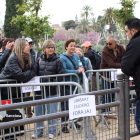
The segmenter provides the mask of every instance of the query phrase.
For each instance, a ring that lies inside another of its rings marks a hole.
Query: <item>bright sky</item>
[[[77,15],[79,20],[80,18],[80,14],[82,10],[82,7],[86,5],[90,5],[92,7],[94,15],[96,18],[100,15],[103,15],[103,10],[110,7],[119,8],[120,8],[120,5],[118,3],[121,1],[119,0],[69,0],[71,1],[63,0],[43,0],[43,3],[41,15],[49,15],[50,13],[51,17],[50,22],[53,24],[61,24],[62,21],[75,20],[75,16]],[[5,5],[5,0],[0,0],[0,20],[4,21]],[[135,17],[140,18],[139,10],[140,6],[140,1],[138,0],[138,3],[136,4],[135,11]]]

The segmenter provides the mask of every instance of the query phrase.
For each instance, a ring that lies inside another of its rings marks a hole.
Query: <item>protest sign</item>
[[[40,77],[35,77],[33,78],[29,81],[25,84],[30,83],[40,83]],[[28,92],[32,92],[32,86],[27,86],[29,87],[22,87],[22,92],[24,93]],[[33,91],[40,91],[40,86],[33,86]]]
[[[69,118],[70,120],[81,117],[92,116],[96,116],[96,109],[95,100],[95,96],[93,95],[82,95],[84,96],[79,96],[69,99]]]

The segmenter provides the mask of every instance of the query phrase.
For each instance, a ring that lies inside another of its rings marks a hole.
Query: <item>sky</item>
[[[51,23],[52,24],[59,24],[61,27],[61,22],[71,20],[75,20],[75,16],[77,15],[79,20],[82,11],[82,7],[86,5],[90,5],[91,6],[93,10],[94,16],[96,19],[99,15],[103,15],[103,10],[109,8],[109,7],[120,8],[120,6],[118,3],[121,1],[119,0],[69,0],[71,1],[65,0],[43,0],[42,9],[40,15],[44,16],[47,15],[51,15],[49,20]],[[0,26],[4,23],[5,7],[5,0],[0,0]],[[140,0],[137,0],[138,2],[135,7],[135,9],[134,13],[135,17],[140,18],[140,9],[139,11],[140,5]]]

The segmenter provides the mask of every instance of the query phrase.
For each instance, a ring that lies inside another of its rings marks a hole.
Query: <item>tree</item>
[[[90,23],[89,20],[83,19],[81,20],[80,21],[77,26],[76,29],[77,30],[81,33],[85,33],[85,34],[93,30],[91,26],[90,27]]]
[[[59,40],[62,41],[66,41],[68,39],[66,35],[62,33],[58,33],[57,35],[56,33],[52,39],[56,44]]]
[[[103,30],[102,23],[98,21],[97,22],[95,18],[92,18],[91,21],[91,26],[95,32],[103,32]]]
[[[16,17],[14,16],[24,14],[21,12],[17,12],[17,7],[15,5],[19,4],[20,5],[22,4],[22,0],[11,0],[13,1],[9,0],[6,0],[6,12],[5,16],[4,29],[4,33],[7,38],[12,38],[16,39],[17,38],[20,36],[21,36],[21,29],[16,27],[17,26],[12,26],[10,23],[12,19],[12,17]]]
[[[111,33],[112,29],[111,31],[111,26],[114,22],[114,14],[113,16],[114,12],[113,14],[114,8],[111,7],[103,10],[104,12],[104,14],[101,20],[102,20],[103,23],[107,25],[108,23],[109,27],[109,33]]]
[[[81,17],[83,17],[87,20],[90,15],[93,16],[92,9],[89,5],[85,5],[87,6],[83,6],[82,10]]]
[[[122,9],[114,9],[114,14],[115,20],[118,24],[120,28],[124,31],[125,31],[125,24],[124,26],[125,21],[127,21],[129,19],[134,17],[134,10],[136,2],[135,0],[120,0],[121,8]],[[127,44],[127,37],[125,34],[125,47]]]
[[[15,25],[23,30],[23,33],[27,36],[33,37],[36,41],[36,46],[38,51],[38,46],[39,40],[40,40],[45,37],[43,36],[46,34],[48,34],[49,38],[54,36],[53,35],[53,33],[56,31],[50,26],[50,22],[48,21],[49,17],[50,16],[39,17],[38,14],[41,9],[42,5],[42,0],[23,0],[23,2],[21,6],[19,5],[17,5],[18,9],[17,11],[20,11],[26,13],[23,15],[17,15],[17,16],[12,18],[12,25]]]
[[[65,22],[64,21],[63,28],[64,26],[66,30],[71,29],[69,28],[75,29],[75,28],[77,25],[74,20],[70,20]]]
[[[118,4],[121,4],[121,9],[114,9],[113,13],[114,12],[115,21],[120,25],[118,26],[122,27],[120,28],[124,30],[125,28],[125,24],[124,26],[125,21],[126,21],[131,18],[134,17],[134,10],[136,2],[135,0],[120,0],[120,3]]]
[[[86,33],[88,34],[86,35],[84,40],[83,43],[87,41],[88,41],[93,45],[97,45],[99,42],[99,33],[95,32],[88,32],[90,33]]]

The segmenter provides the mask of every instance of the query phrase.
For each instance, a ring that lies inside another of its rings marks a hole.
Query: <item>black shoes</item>
[[[62,129],[62,132],[65,133],[69,133],[69,131],[67,127],[68,126],[64,126]]]
[[[69,133],[69,128],[68,130],[67,126],[65,126],[62,128],[62,132],[65,133]],[[79,130],[81,127],[82,126],[77,123],[75,123],[76,128]],[[72,128],[72,125],[69,127]]]
[[[75,123],[76,128],[79,130],[81,127],[82,126],[77,123]],[[72,125],[69,127],[72,128]]]

